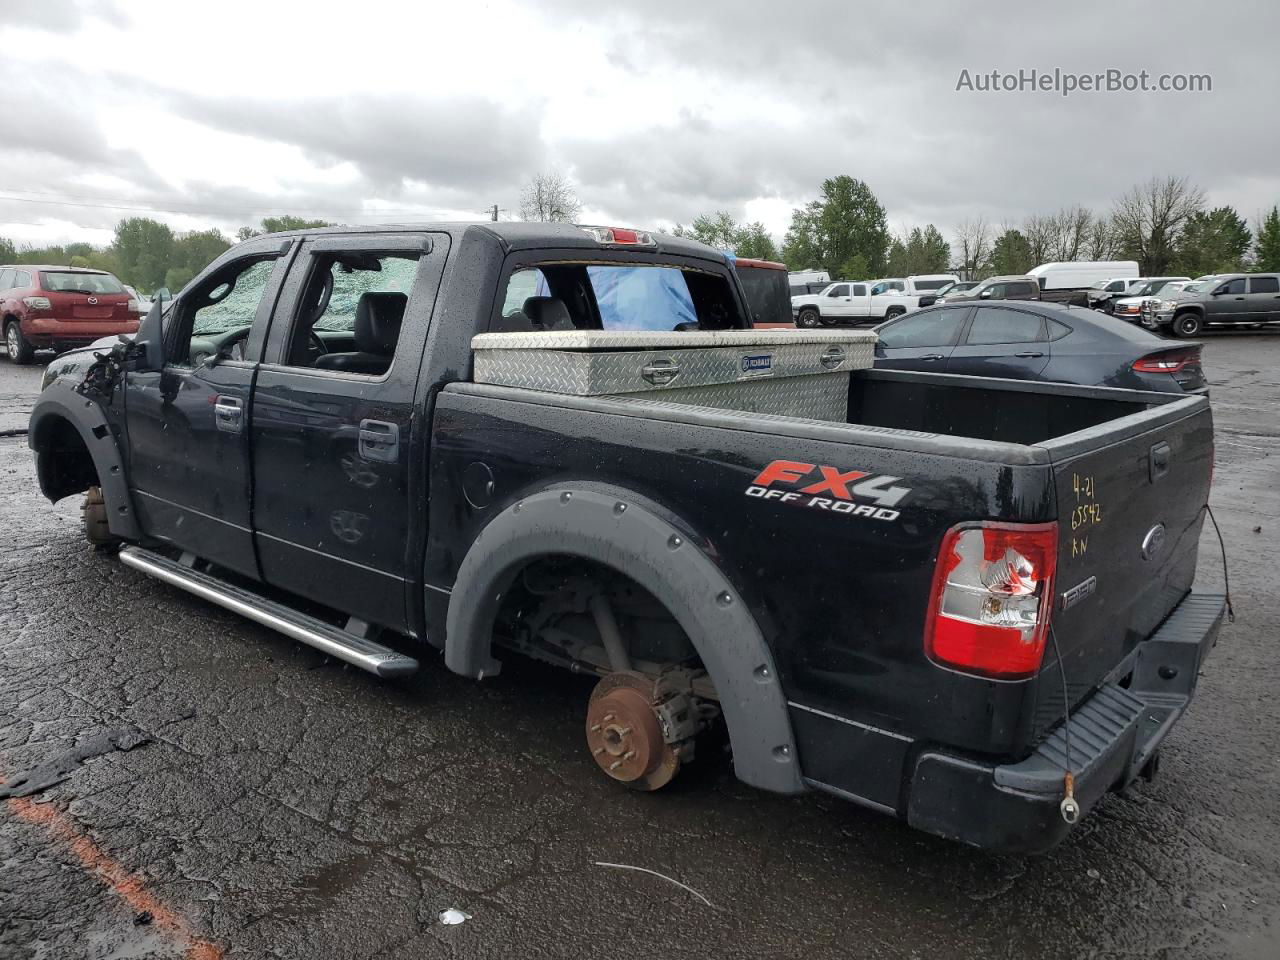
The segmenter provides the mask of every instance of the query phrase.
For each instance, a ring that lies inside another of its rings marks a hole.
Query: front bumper
[[[1189,594],[1152,636],[1145,640],[1104,685],[1071,712],[1071,769],[1083,817],[1106,792],[1128,787],[1152,762],[1160,745],[1191,702],[1202,663],[1216,641],[1225,608],[1224,596]],[[940,750],[926,750],[916,758],[911,774],[906,818],[913,827],[999,853],[1038,853],[1055,846],[1072,828],[1059,813],[1067,764],[1066,728],[1063,724],[1026,759],[1016,764],[990,765]]]

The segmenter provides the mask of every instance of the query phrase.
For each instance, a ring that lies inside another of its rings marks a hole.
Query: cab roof
[[[642,230],[656,241],[654,245],[602,244],[581,225],[562,223],[530,222],[444,222],[324,227],[283,232],[264,236],[281,238],[384,233],[446,233],[456,241],[471,231],[491,237],[504,247],[507,252],[548,248],[595,250],[604,249],[619,249],[690,256],[727,263],[723,252],[694,240]]]

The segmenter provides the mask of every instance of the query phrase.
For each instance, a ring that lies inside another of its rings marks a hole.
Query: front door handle
[[[1018,358],[1040,358],[1045,355],[1041,352],[1036,352],[1029,351],[1025,352],[1021,352],[1014,355]]]
[[[359,455],[364,459],[381,462],[396,462],[398,458],[399,429],[397,424],[369,419],[360,420],[358,436]]]
[[[944,355],[938,354],[928,354],[920,357],[919,359],[923,361],[930,361],[930,362],[944,359]]]
[[[220,395],[215,397],[214,414],[216,429],[223,432],[238,434],[243,431],[243,400],[239,397]]]

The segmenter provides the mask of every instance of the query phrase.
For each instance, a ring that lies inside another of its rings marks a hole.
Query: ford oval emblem
[[[1142,558],[1149,561],[1154,559],[1164,548],[1166,537],[1166,529],[1164,524],[1157,524],[1148,531],[1142,542]]]

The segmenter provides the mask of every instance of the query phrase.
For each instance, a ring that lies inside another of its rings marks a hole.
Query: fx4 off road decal
[[[786,460],[775,460],[764,468],[745,491],[746,496],[792,504],[808,508],[890,522],[898,518],[900,511],[893,509],[911,492],[911,488],[893,485],[902,478],[889,476],[875,476],[858,470],[846,471],[834,467]]]

